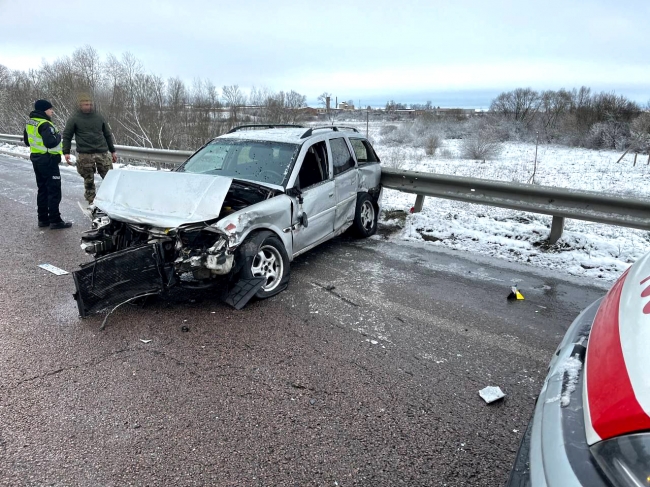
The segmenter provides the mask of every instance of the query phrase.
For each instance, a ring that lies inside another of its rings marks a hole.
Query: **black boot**
[[[50,226],[50,222],[47,220],[39,220],[38,223],[38,227],[48,227]]]
[[[62,220],[58,222],[50,223],[49,227],[53,230],[58,229],[63,229],[70,228],[73,224]]]

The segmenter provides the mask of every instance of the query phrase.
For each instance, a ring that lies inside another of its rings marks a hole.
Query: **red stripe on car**
[[[640,406],[629,378],[623,354],[619,331],[619,314],[621,293],[627,274],[627,270],[614,285],[603,300],[596,315],[590,335],[587,353],[587,386],[590,416],[593,428],[602,440],[626,433],[650,428],[650,418]]]

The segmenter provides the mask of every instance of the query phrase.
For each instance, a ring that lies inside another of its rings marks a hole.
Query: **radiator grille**
[[[127,249],[101,257],[92,262],[82,265],[80,270],[73,272],[75,284],[77,291],[75,295],[81,317],[113,307],[131,298],[148,293],[161,293],[165,287],[164,269],[158,248],[156,244],[139,247]]]

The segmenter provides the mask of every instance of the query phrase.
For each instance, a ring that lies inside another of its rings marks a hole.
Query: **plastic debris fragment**
[[[479,391],[479,395],[483,398],[486,403],[491,403],[501,399],[505,397],[505,395],[502,391],[499,386],[489,386]]]
[[[525,300],[524,296],[520,293],[516,286],[512,286],[510,294],[507,297],[508,300]]]

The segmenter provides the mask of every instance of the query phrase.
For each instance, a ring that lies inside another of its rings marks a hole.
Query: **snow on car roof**
[[[298,144],[302,143],[306,139],[300,139],[307,129],[308,128],[277,128],[273,129],[242,130],[235,132],[222,135],[217,138],[222,139],[258,140],[289,143]]]
[[[242,130],[222,135],[217,138],[222,139],[259,140],[267,141],[289,143],[300,144],[312,137],[321,135],[325,133],[336,134],[349,133],[344,127],[338,127],[339,131],[334,132],[325,130],[317,130],[314,128],[312,135],[302,138],[303,134],[308,131],[311,127],[282,127],[284,128]]]

